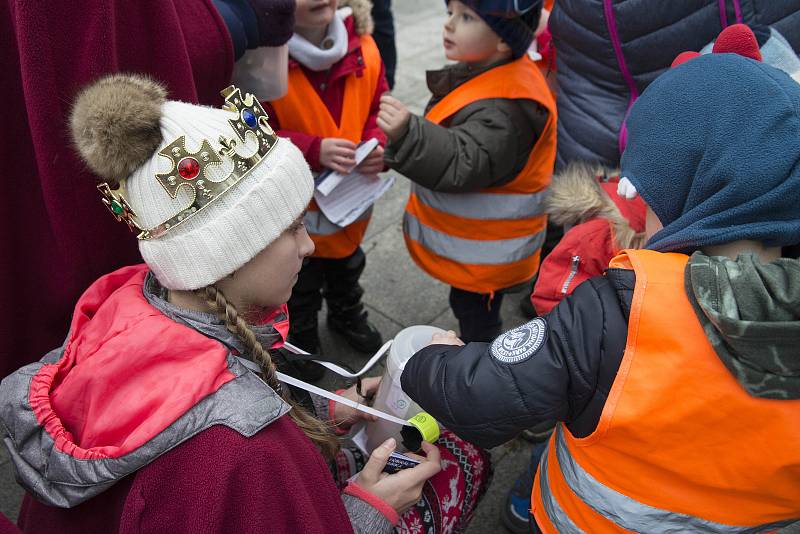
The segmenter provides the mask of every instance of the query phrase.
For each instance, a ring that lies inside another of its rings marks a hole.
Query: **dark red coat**
[[[352,73],[360,76],[364,69],[360,38],[354,28],[354,19],[351,15],[344,21],[349,37],[347,55],[326,71],[313,72],[290,57],[289,69],[300,68],[316,91],[336,122],[339,123],[343,112],[344,92],[346,77]],[[317,172],[322,170],[319,159],[321,137],[309,133],[282,129],[273,108],[266,102],[261,102],[270,117],[271,124],[280,136],[287,137],[300,148],[313,171]],[[382,62],[379,80],[371,105],[369,117],[363,129],[362,140],[377,138],[382,146],[386,144],[386,136],[376,124],[381,96],[389,90],[385,75],[385,68]]]
[[[23,502],[18,523],[23,532],[31,534],[107,534],[110,526],[118,526],[118,534],[149,533],[185,534],[220,533],[352,533],[352,527],[338,491],[321,456],[313,444],[287,416],[283,416],[249,439],[226,426],[215,426],[195,436],[99,495],[70,510],[43,505],[28,495]]]
[[[172,99],[221,105],[218,92],[229,84],[234,60],[230,35],[210,0],[99,0],[31,2],[23,0],[0,1],[0,93],[4,108],[0,133],[0,159],[3,163],[4,192],[0,202],[3,230],[0,234],[0,275],[3,305],[0,309],[0,377],[63,343],[73,305],[83,290],[98,277],[121,266],[141,262],[136,241],[125,226],[113,220],[100,201],[93,177],[76,157],[66,123],[76,91],[103,74],[119,71],[144,72],[165,83]]]

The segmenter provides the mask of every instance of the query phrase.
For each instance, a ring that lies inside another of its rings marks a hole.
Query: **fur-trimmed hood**
[[[351,8],[355,24],[355,30],[358,35],[373,34],[374,24],[371,12],[372,10],[372,2],[369,0],[340,0],[339,5],[340,8],[347,7]]]
[[[558,225],[567,226],[574,226],[595,218],[607,219],[611,225],[616,242],[620,249],[641,248],[645,242],[644,229],[644,203],[639,197],[629,201],[616,194],[619,171],[606,169],[601,166],[594,166],[583,163],[572,163],[559,175],[554,176],[545,204],[545,208],[551,221]],[[607,177],[602,181],[597,177]]]

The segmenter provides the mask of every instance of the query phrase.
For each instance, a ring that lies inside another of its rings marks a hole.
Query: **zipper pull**
[[[571,268],[570,272],[563,285],[561,289],[561,294],[567,294],[569,286],[577,274],[579,269],[581,257],[577,255],[571,258]]]

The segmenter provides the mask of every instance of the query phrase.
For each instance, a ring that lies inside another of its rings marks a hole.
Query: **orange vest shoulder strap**
[[[377,89],[382,64],[380,54],[374,39],[369,35],[360,36],[361,55],[365,67],[362,75],[351,74],[346,81],[344,102],[339,129],[340,135],[357,143],[361,141],[363,129],[369,117],[371,105]]]
[[[343,137],[356,142],[360,141],[363,127],[369,115],[370,106],[379,81],[381,62],[378,48],[370,35],[361,36],[361,52],[365,67],[362,75],[350,74],[346,81],[343,108],[340,124],[336,124],[328,109],[304,73],[302,67],[297,66],[290,69],[288,79],[289,92],[283,97],[270,103],[277,114],[281,128],[298,131],[325,137]]]
[[[555,111],[555,102],[545,80],[536,66],[526,54],[521,58],[501,66],[493,68],[462,84],[439,101],[426,115],[426,119],[438,124],[473,102],[484,99],[495,98],[528,99],[538,102],[546,107],[552,118]]]
[[[630,249],[623,251],[611,260],[608,267],[612,268],[633,269],[636,273],[638,286],[640,276],[646,276],[650,279],[658,279],[673,280],[675,272],[683,272],[689,259],[687,255],[678,253],[664,253],[643,249]]]

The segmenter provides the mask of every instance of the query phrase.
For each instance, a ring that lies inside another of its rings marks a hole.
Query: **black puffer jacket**
[[[557,52],[559,95],[558,156],[556,168],[561,169],[569,162],[578,160],[597,161],[608,167],[618,167],[620,154],[619,134],[633,92],[641,93],[654,79],[670,66],[676,55],[685,50],[698,51],[716,37],[723,28],[721,8],[725,9],[726,25],[737,22],[737,5],[740,20],[747,24],[772,26],[784,36],[796,51],[800,51],[800,0],[557,0],[549,22]],[[630,76],[625,76],[615,49],[615,40]]]
[[[493,447],[510,439],[523,429],[545,421],[564,421],[572,434],[577,437],[588,436],[595,429],[621,362],[627,338],[628,319],[636,276],[632,270],[609,269],[606,276],[593,278],[581,285],[549,314],[511,331],[492,343],[471,343],[465,347],[432,345],[422,350],[409,361],[402,375],[402,388],[441,423],[465,439],[483,447]],[[515,364],[502,360],[519,359]]]

